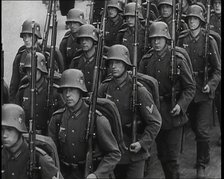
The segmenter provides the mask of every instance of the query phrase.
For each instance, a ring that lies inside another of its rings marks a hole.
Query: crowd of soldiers
[[[150,150],[154,141],[157,147],[157,153],[166,179],[176,179],[180,178],[179,162],[184,124],[189,122],[195,135],[196,145],[196,177],[201,179],[206,178],[205,169],[210,160],[210,139],[209,135],[210,121],[216,108],[220,124],[221,116],[221,48],[221,0],[204,1],[184,0],[167,0],[135,1],[108,0],[104,2],[105,8],[99,10],[100,19],[87,23],[81,9],[72,8],[68,11],[66,23],[68,30],[60,43],[59,48],[54,49],[54,56],[56,65],[50,65],[52,47],[43,49],[39,40],[43,38],[40,32],[41,25],[28,19],[23,22],[20,36],[25,44],[18,50],[13,63],[11,80],[7,94],[7,86],[4,82],[2,109],[2,179],[26,179],[34,177],[43,179],[53,178],[78,179],[89,178],[144,178],[145,165],[150,161]],[[47,136],[52,139],[56,146],[60,165],[56,165],[54,160],[50,154],[37,147],[35,151],[37,167],[33,170],[30,155],[33,151],[31,138],[27,139],[23,134],[28,132],[32,137],[33,134]],[[119,141],[113,125],[107,116],[101,111],[93,107],[95,103],[90,101],[95,91],[98,98],[107,99],[113,103],[120,120],[122,137]],[[92,139],[91,167],[86,165],[90,144],[86,137],[89,127],[90,109],[94,109],[94,130],[89,132]],[[158,96],[142,82],[138,80],[140,74],[154,80],[158,91]],[[31,117],[35,118],[35,131],[31,130]],[[31,64],[35,57],[36,63],[36,72]],[[35,94],[35,104],[32,105],[32,94]],[[136,119],[137,129],[134,128],[133,117]],[[48,74],[54,66],[53,76]],[[101,58],[101,63],[97,66],[98,58]],[[49,83],[51,79],[51,90],[49,94]],[[33,89],[33,79],[35,79],[35,89]],[[92,16],[97,12],[92,9]],[[49,95],[52,100],[49,106]],[[33,109],[35,105],[35,114]]]

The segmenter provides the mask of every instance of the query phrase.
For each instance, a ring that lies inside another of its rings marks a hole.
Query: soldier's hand
[[[139,152],[139,151],[141,148],[141,144],[138,142],[134,142],[136,143],[132,143],[130,146],[130,150],[129,148],[130,151],[135,153]]]
[[[180,106],[178,105],[180,104],[176,104],[175,106],[171,111],[171,115],[174,116],[179,115],[181,110]]]
[[[86,179],[97,179],[96,175],[92,173],[88,175]]]
[[[210,92],[210,88],[208,84],[206,84],[204,88],[202,90],[203,93],[209,93]]]

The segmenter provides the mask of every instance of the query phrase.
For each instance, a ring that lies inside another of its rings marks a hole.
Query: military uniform
[[[116,44],[116,40],[115,40],[118,33],[122,26],[123,22],[123,17],[119,14],[118,13],[118,17],[117,21],[113,22],[110,18],[107,18],[105,25],[105,45],[107,46],[111,46],[115,44]]]
[[[220,58],[216,42],[210,35],[209,39],[208,56],[209,54],[208,63],[209,70],[208,73],[208,84],[210,88],[210,93],[202,93],[204,78],[204,61],[205,39],[205,31],[202,29],[196,37],[191,36],[190,31],[185,32],[180,38],[180,44],[186,49],[190,56],[193,68],[196,85],[196,93],[193,101],[189,108],[191,123],[192,121],[192,128],[195,133],[196,137],[197,145],[197,166],[201,166],[204,168],[206,163],[209,159],[209,123],[212,113],[212,101],[215,96],[215,91],[218,85],[221,78],[221,69]]]
[[[59,110],[54,113],[50,122],[49,127],[49,135],[55,142],[58,148],[61,165],[62,173],[65,178],[78,178],[82,179],[84,176],[84,167],[87,148],[88,143],[85,141],[85,137],[88,115],[89,107],[81,98],[76,106],[76,110],[72,113],[67,107]],[[109,122],[102,114],[98,112],[96,120],[96,136],[94,139],[96,147],[95,150],[95,156],[97,167],[95,164],[94,173],[98,178],[109,178],[109,176],[112,172],[115,166],[120,159],[121,155],[115,138],[112,133]]]
[[[72,59],[74,58],[77,52],[78,51],[79,51],[81,47],[80,48],[80,44],[77,43],[76,38],[76,34],[72,34],[71,31],[67,31],[60,44],[59,49],[61,52],[62,53],[65,65],[65,69],[68,69]]]
[[[210,30],[212,30],[216,32],[221,36],[221,14],[216,14],[214,11],[212,14],[211,12],[210,21]]]

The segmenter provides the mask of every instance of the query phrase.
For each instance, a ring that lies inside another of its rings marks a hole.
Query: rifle
[[[2,106],[4,102],[3,99],[4,84],[4,52],[3,47],[1,42],[1,106]]]
[[[146,16],[145,23],[145,27],[144,42],[144,51],[146,54],[148,47],[148,36],[149,22],[150,8],[150,0],[146,0],[147,6]]]
[[[85,139],[88,143],[87,151],[86,155],[85,172],[85,178],[91,173],[93,172],[93,141],[95,118],[96,104],[97,100],[98,90],[99,85],[101,76],[100,71],[101,64],[102,62],[102,58],[104,38],[105,27],[106,11],[107,4],[106,1],[104,5],[105,7],[104,8],[101,25],[99,33],[99,39],[97,49],[95,66],[94,69],[93,84],[90,96],[90,104],[88,116],[88,120],[86,132]]]
[[[92,24],[93,22],[93,14],[94,8],[93,10],[94,6],[94,0],[90,0],[92,1],[88,4],[86,5],[89,6],[90,6],[89,19],[89,23]]]
[[[180,32],[181,29],[180,29],[182,14],[182,8],[183,0],[179,0],[180,2],[179,3],[179,7],[177,15],[177,19],[176,32],[176,37],[177,43],[176,41],[177,45],[178,47],[179,41],[179,37],[178,39]]]
[[[51,18],[52,16],[52,11],[53,1],[55,0],[49,0],[48,10],[47,11],[47,15],[46,17],[44,29],[43,36],[42,46],[41,53],[44,54],[47,44],[49,32]]]
[[[53,112],[53,94],[52,96],[53,89],[53,85],[54,69],[55,65],[54,64],[54,58],[56,42],[57,28],[57,22],[56,5],[56,0],[52,0],[53,6],[53,24],[51,40],[50,55],[50,64],[48,74],[47,94],[47,106],[49,110],[49,114],[52,114]]]
[[[29,171],[29,178],[32,179],[38,178],[37,174],[37,170],[39,169],[41,169],[37,167],[36,160],[36,151],[35,147],[36,131],[35,127],[36,115],[36,75],[37,67],[36,50],[34,46],[35,46],[35,27],[36,29],[35,23],[36,22],[32,21],[32,39],[31,58],[31,88],[30,92],[31,106],[31,114],[29,122],[29,148],[30,152]]]
[[[207,86],[208,80],[208,51],[209,41],[210,25],[210,18],[211,4],[211,0],[207,0],[207,12],[206,27],[205,45],[204,60],[205,58],[204,66],[205,64],[204,69],[204,79],[203,86],[204,88],[206,84]]]
[[[133,115],[132,128],[132,141],[133,143],[136,142],[137,124],[137,116],[136,112],[137,98],[137,62],[138,40],[137,36],[138,38],[138,0],[137,0],[135,6],[135,23],[134,44],[133,43],[134,49],[133,65],[132,80],[132,111]]]

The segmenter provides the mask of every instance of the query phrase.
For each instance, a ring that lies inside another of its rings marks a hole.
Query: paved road
[[[2,40],[5,60],[4,65],[4,76],[7,83],[9,85],[12,73],[12,66],[14,58],[18,49],[23,43],[22,38],[18,37],[21,31],[21,26],[24,21],[29,18],[33,19],[39,23],[41,27],[41,33],[43,33],[47,10],[46,6],[42,2],[41,0],[35,1],[12,1],[6,0],[8,1],[2,1]],[[57,42],[56,46],[58,47],[61,40],[66,31],[65,28],[65,22],[66,18],[65,16],[61,16],[60,11],[57,11],[58,24],[57,35]],[[83,10],[85,14],[85,18],[88,18],[89,9],[87,5],[90,1],[76,1],[75,7]],[[50,40],[49,43],[50,45]]]

